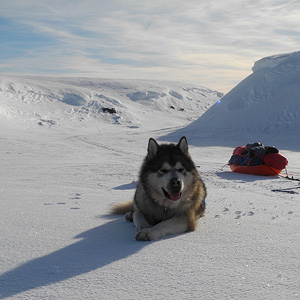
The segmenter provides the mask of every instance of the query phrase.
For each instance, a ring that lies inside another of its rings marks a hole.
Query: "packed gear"
[[[233,172],[243,173],[255,175],[277,175],[288,165],[288,160],[281,154],[280,154],[278,149],[273,146],[266,146],[259,142],[251,144],[247,144],[246,146],[241,146],[237,147],[233,150],[233,154],[229,160],[228,164]]]

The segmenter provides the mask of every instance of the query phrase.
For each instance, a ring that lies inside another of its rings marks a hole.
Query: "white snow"
[[[299,139],[297,115],[299,102],[296,71],[299,75],[299,52],[284,60],[295,66],[290,68],[282,62],[281,66],[286,72],[280,72],[280,65],[268,70],[261,68],[234,89],[217,103],[221,96],[218,92],[184,83],[124,80],[101,80],[81,78],[20,77],[2,76],[0,88],[0,141],[1,145],[0,202],[1,216],[0,299],[239,299],[300,299],[299,258],[300,237],[298,228],[300,223],[299,182],[279,177],[263,177],[232,173],[227,168],[220,170],[230,157],[234,146],[253,141],[247,138],[248,127],[252,138],[266,137],[261,142],[276,140],[285,146],[281,151],[289,160],[289,173],[300,178],[299,144],[285,137],[284,132],[273,128],[273,117],[265,113],[265,122],[259,120],[259,124],[270,128],[262,137],[248,120],[256,121],[262,107],[260,102],[269,103],[273,98],[277,105],[271,105],[272,112],[279,114],[287,129],[286,136]],[[111,204],[132,199],[140,165],[146,153],[147,142],[150,137],[168,141],[179,137],[182,133],[186,134],[190,144],[190,152],[208,189],[207,210],[205,217],[199,220],[197,231],[150,242],[138,242],[134,240],[134,226],[121,217],[109,215]],[[232,128],[242,112],[245,122],[238,131]],[[116,114],[104,113],[102,108],[115,108]],[[279,84],[281,78],[284,83],[280,88],[272,84],[273,79]],[[285,93],[285,99],[275,96],[280,92]],[[227,135],[234,138],[226,142]],[[260,85],[263,78],[266,84]],[[253,105],[259,106],[255,111]]]

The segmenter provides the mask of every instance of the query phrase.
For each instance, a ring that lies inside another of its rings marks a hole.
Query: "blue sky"
[[[222,1],[200,0],[105,0],[88,0],[84,1],[74,0],[1,0],[0,19],[0,72],[10,74],[65,75],[110,78],[149,79],[184,81],[193,82],[223,92],[227,92],[252,72],[251,68],[256,60],[266,56],[296,51],[300,51],[300,0],[226,0]]]

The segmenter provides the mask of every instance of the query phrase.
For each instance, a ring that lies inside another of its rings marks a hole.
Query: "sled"
[[[261,142],[257,142],[252,144],[248,144],[245,146],[240,146],[235,148],[231,157],[228,163],[230,167],[233,172],[255,175],[270,176],[275,176],[279,174],[288,164],[288,160],[281,154],[280,154],[278,149],[273,146],[264,146]]]
[[[255,166],[243,166],[232,164],[230,164],[230,167],[233,172],[248,174],[254,175],[271,176],[275,176],[279,174],[282,170],[281,168],[281,170],[270,167],[264,164],[259,165]]]

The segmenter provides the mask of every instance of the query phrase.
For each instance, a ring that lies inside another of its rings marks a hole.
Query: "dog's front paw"
[[[130,211],[126,213],[125,216],[125,220],[129,222],[133,222],[133,211]]]
[[[150,241],[154,239],[151,233],[151,228],[145,228],[141,230],[136,233],[135,238],[136,240],[141,241]]]

